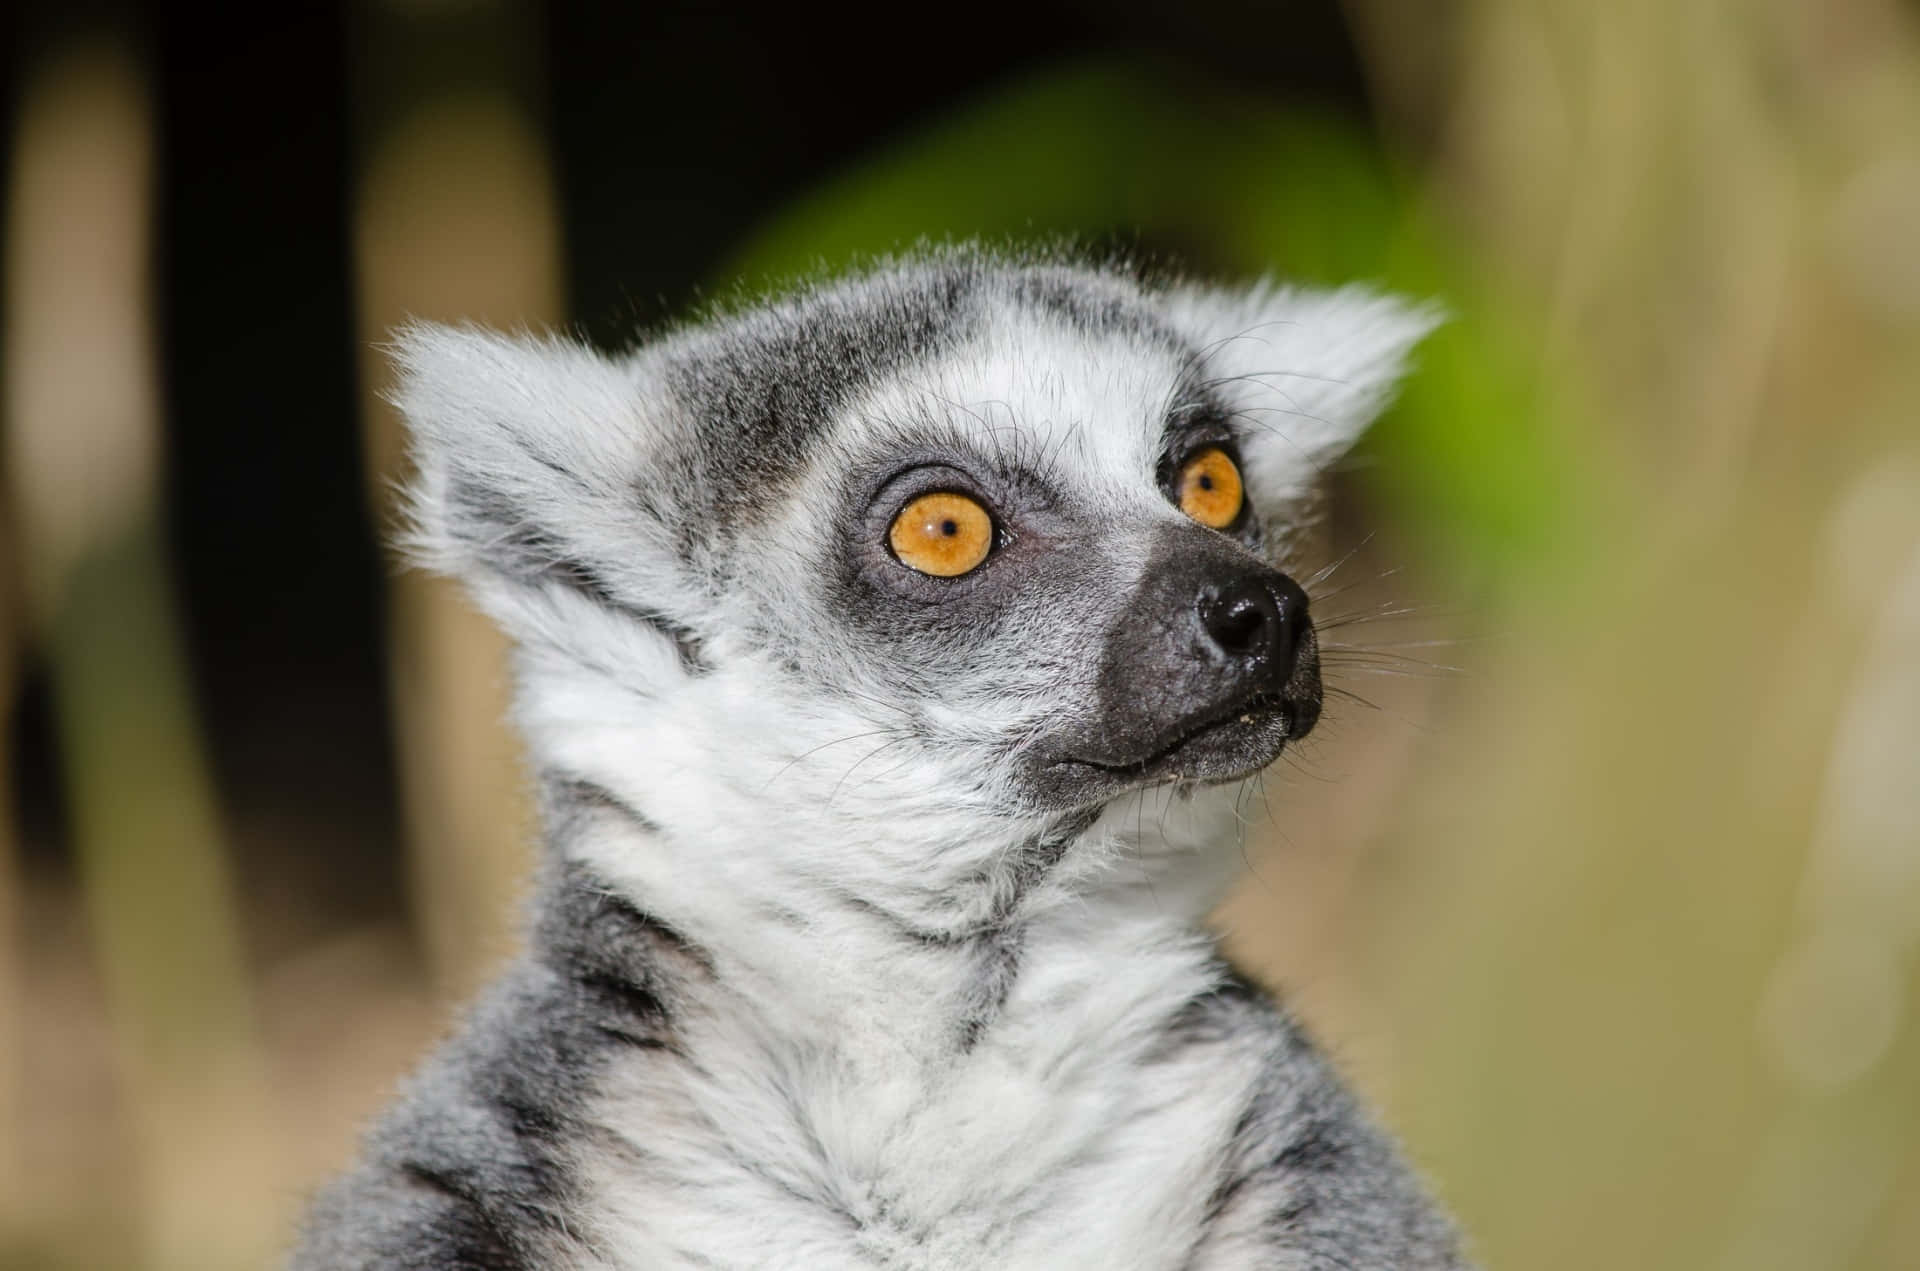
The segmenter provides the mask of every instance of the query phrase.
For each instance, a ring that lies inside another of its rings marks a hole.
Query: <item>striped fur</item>
[[[1373,293],[1144,283],[1120,270],[962,250],[909,259],[670,334],[618,358],[556,340],[418,326],[399,337],[400,402],[416,439],[415,550],[457,577],[517,642],[518,720],[541,784],[547,850],[527,948],[372,1130],[357,1166],[318,1197],[292,1267],[315,1268],[1462,1268],[1451,1230],[1382,1134],[1276,1004],[1222,963],[1200,921],[1230,878],[1232,808],[1247,747],[1172,770],[1148,757],[1200,717],[1221,671],[1188,647],[1193,574],[1276,571],[1319,476],[1378,411],[1429,316]],[[959,580],[914,575],[885,549],[886,524],[905,498],[928,488],[961,490],[992,509],[1002,535],[988,564]],[[1200,528],[1169,500],[1168,467],[1201,443],[1230,447],[1248,478],[1253,511],[1225,532]],[[1313,718],[1301,697],[1263,737],[1274,748]]]

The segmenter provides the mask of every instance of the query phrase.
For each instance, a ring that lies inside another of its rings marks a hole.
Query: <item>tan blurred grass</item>
[[[412,319],[543,328],[562,318],[557,212],[549,161],[529,89],[532,16],[507,3],[457,6],[435,11],[384,3],[367,10],[358,76],[364,120],[354,219],[364,451],[383,540],[402,528],[395,492],[407,474],[400,419],[382,395],[391,382],[385,344],[395,328]],[[447,581],[396,568],[389,590],[389,663],[415,918],[441,989],[451,998],[467,995],[512,947],[514,903],[532,863],[527,847],[531,819],[515,742],[504,731],[508,694],[505,639]],[[431,50],[445,40],[484,52],[475,65],[436,79]]]
[[[124,1155],[130,1227],[144,1263],[157,1267],[241,1265],[265,1255],[275,1235],[271,1216],[222,1204],[223,1187],[268,1180],[277,1157],[265,1148],[265,1092],[224,842],[199,744],[166,583],[159,520],[158,423],[146,261],[151,212],[149,107],[139,66],[122,47],[106,41],[63,51],[29,78],[17,124],[7,200],[6,450],[32,634],[46,645],[89,954],[107,1009],[109,1045],[85,1050],[110,1065],[123,1101],[117,1155]],[[17,1196],[40,1194],[33,1085],[21,1104]],[[18,1026],[9,1030],[10,1076],[32,1077],[20,1050],[39,1030],[37,985],[29,981]]]

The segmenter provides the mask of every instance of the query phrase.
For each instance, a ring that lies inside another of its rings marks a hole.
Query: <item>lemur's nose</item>
[[[1198,599],[1198,612],[1203,628],[1222,651],[1234,659],[1271,664],[1284,676],[1289,672],[1300,636],[1307,621],[1307,596],[1297,584],[1283,575],[1267,574],[1240,578],[1206,587]]]

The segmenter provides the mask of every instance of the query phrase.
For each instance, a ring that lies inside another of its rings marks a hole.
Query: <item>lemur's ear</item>
[[[1257,496],[1288,501],[1309,494],[1318,477],[1347,450],[1389,401],[1412,348],[1441,321],[1440,311],[1355,285],[1331,290],[1293,288],[1263,281],[1242,289],[1176,287],[1166,295],[1171,319],[1203,352],[1202,367],[1215,392],[1250,425],[1241,445],[1248,478]]]
[[[391,398],[408,422],[417,474],[410,488],[411,525],[405,544],[420,563],[463,580],[480,603],[522,646],[584,650],[619,641],[623,658],[633,659],[636,644],[686,663],[699,660],[699,644],[690,623],[699,606],[648,475],[671,430],[658,395],[649,393],[636,366],[606,358],[579,344],[554,337],[513,337],[477,329],[414,323],[396,334],[392,350],[399,376]]]

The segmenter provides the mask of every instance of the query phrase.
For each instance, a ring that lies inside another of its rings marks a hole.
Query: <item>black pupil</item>
[[[956,521],[950,518],[942,521],[940,525],[940,529],[942,534],[949,537],[957,535],[958,530],[958,526]]]
[[[1214,487],[1214,482],[1212,476],[1206,473],[1202,473],[1198,479],[1198,483],[1201,489],[1211,491]]]

